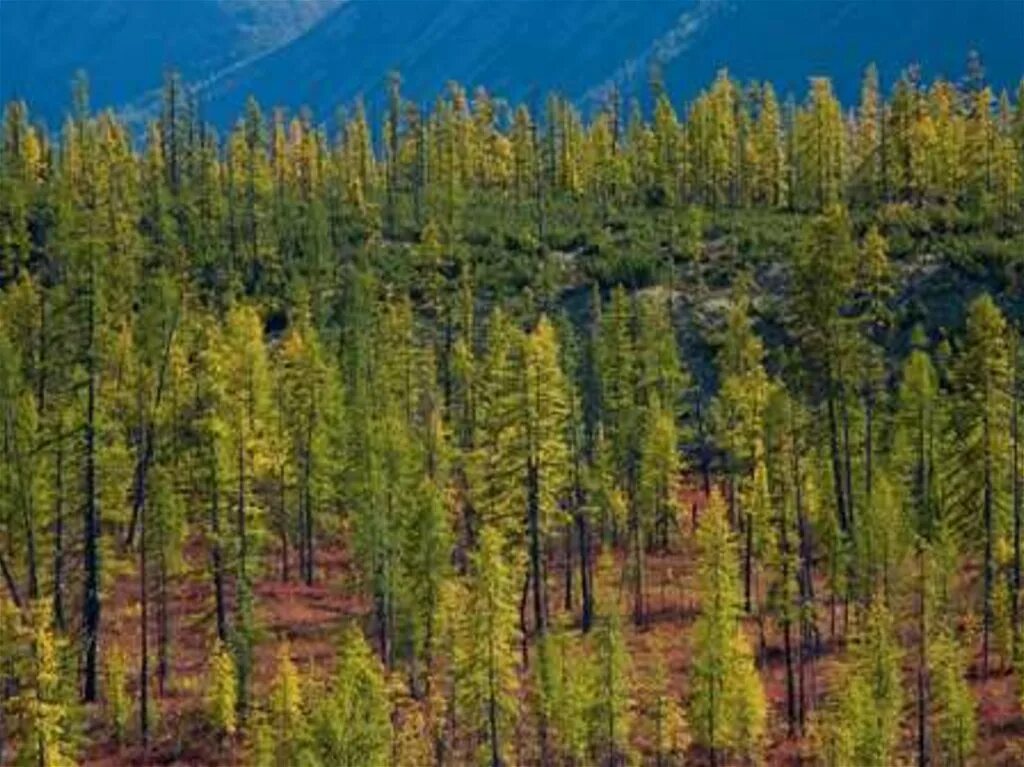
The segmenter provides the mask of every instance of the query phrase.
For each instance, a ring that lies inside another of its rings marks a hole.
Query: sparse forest
[[[1024,285],[1024,79],[1015,93],[993,92],[975,55],[961,80],[924,82],[915,68],[888,84],[867,68],[859,103],[840,104],[825,77],[794,98],[720,74],[693,103],[679,104],[652,74],[650,110],[607,93],[606,108],[586,116],[558,95],[521,105],[453,84],[429,106],[405,101],[397,73],[380,116],[351,104],[332,118],[249,106],[230,131],[217,135],[184,82],[169,73],[158,115],[143,126],[90,107],[86,76],[76,79],[65,124],[44,127],[21,101],[5,107],[0,172],[0,763],[36,767],[149,764],[339,767],[783,765],[1024,765],[1024,639],[1022,434]]]

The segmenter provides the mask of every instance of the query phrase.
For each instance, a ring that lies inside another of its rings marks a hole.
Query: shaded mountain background
[[[25,97],[51,124],[61,118],[69,103],[68,84],[77,68],[89,71],[94,103],[145,113],[167,67],[176,68],[201,91],[205,116],[222,124],[236,116],[250,93],[266,105],[310,106],[321,120],[361,95],[379,110],[389,70],[402,72],[404,96],[422,102],[432,100],[452,78],[471,89],[478,84],[509,100],[540,100],[548,90],[557,89],[586,107],[600,102],[612,82],[625,94],[646,97],[652,62],[657,64],[671,93],[679,100],[694,96],[724,66],[741,79],[770,79],[781,93],[803,94],[809,75],[830,74],[843,101],[855,100],[864,65],[874,60],[887,84],[908,64],[919,63],[924,76],[961,77],[969,50],[981,51],[988,79],[998,87],[1013,87],[1024,68],[1024,1],[1007,0],[585,0],[0,0],[0,97]]]
[[[51,124],[58,124],[70,105],[70,84],[77,69],[87,71],[94,105],[122,107],[144,102],[147,92],[160,89],[164,71],[173,66],[191,83],[247,64],[294,39],[338,5],[337,0],[0,0],[0,96],[5,102],[14,97],[23,98]]]

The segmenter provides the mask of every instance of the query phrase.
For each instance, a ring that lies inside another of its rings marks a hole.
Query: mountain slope
[[[293,40],[337,5],[340,0],[203,0],[192,2],[181,0],[0,0],[0,98],[27,98],[35,112],[44,116],[51,124],[58,123],[70,104],[70,82],[79,68],[88,72],[93,103],[100,106],[122,106],[139,99],[148,91],[159,88],[166,68],[174,67],[188,80],[204,78],[222,69],[250,61]]]
[[[548,90],[557,89],[587,107],[599,103],[613,82],[627,96],[646,97],[651,64],[656,61],[674,98],[689,99],[724,66],[742,80],[754,77],[773,81],[778,91],[803,95],[809,75],[829,74],[845,101],[855,100],[864,66],[874,60],[887,84],[907,65],[919,61],[925,76],[960,76],[969,50],[981,50],[992,83],[1012,88],[1024,70],[1024,3],[1016,0],[703,0],[343,0],[261,2],[257,0],[89,0],[0,0],[0,97],[28,96],[34,109],[52,121],[66,110],[69,78],[79,66],[91,73],[95,104],[147,107],[166,67],[175,67],[200,87],[206,116],[223,125],[237,115],[250,93],[266,105],[310,106],[321,120],[362,94],[373,111],[381,109],[387,73],[400,70],[407,99],[429,102],[454,78],[471,89],[478,84],[509,100],[541,101]]]
[[[908,64],[919,63],[925,76],[960,77],[970,50],[981,50],[992,83],[1011,88],[1024,70],[1024,4],[1015,0],[902,0],[896,3],[879,0],[703,0],[663,0],[659,2],[557,0],[349,0],[291,43],[205,89],[209,113],[221,122],[239,113],[245,98],[254,93],[263,103],[311,107],[320,118],[328,118],[335,107],[362,95],[373,109],[381,109],[388,71],[401,71],[405,97],[422,102],[431,100],[453,79],[470,89],[481,84],[497,95],[512,100],[540,101],[549,90],[558,90],[587,107],[601,101],[606,87],[614,82],[625,95],[646,98],[652,62],[658,62],[669,90],[678,100],[691,97],[724,67],[741,79],[771,79],[781,93],[803,94],[809,75],[829,74],[843,100],[855,100],[865,65],[875,61],[885,82],[891,83]]]
[[[829,75],[844,103],[855,101],[866,64],[876,62],[886,89],[909,64],[918,64],[927,80],[939,75],[956,80],[963,75],[970,50],[981,51],[990,81],[998,87],[1014,87],[1024,72],[1024,3],[1017,0],[986,0],[979,2],[960,0],[832,0],[779,2],[733,1],[724,4],[710,24],[700,27],[687,37],[683,50],[665,56],[664,73],[670,92],[692,92],[693,86],[707,83],[722,66],[743,81],[752,78],[772,81],[780,93],[792,92],[802,98],[809,76]]]
[[[207,93],[214,116],[236,114],[247,94],[254,93],[267,103],[311,106],[320,116],[329,115],[332,107],[363,94],[371,103],[380,100],[389,70],[402,72],[405,95],[417,101],[432,100],[449,80],[456,80],[471,89],[479,84],[506,98],[542,97],[554,87],[570,96],[580,96],[597,80],[610,75],[621,62],[639,54],[693,2],[683,0],[648,3],[565,0],[542,2],[466,2],[462,0],[351,0],[300,39],[260,61]]]

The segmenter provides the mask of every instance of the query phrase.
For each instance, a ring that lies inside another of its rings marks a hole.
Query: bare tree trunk
[[[538,485],[539,481],[538,470],[535,462],[531,460],[527,468],[528,498],[528,527],[530,554],[531,577],[533,590],[533,602],[535,625],[535,630],[538,637],[543,637],[546,631],[546,613],[543,572],[542,574],[540,531]]]
[[[833,482],[837,509],[841,528],[845,535],[849,527],[846,510],[846,499],[840,448],[839,427],[835,401],[834,385],[830,382],[828,400],[827,404],[829,423],[830,449]]]
[[[501,757],[499,737],[497,717],[497,705],[495,689],[494,669],[490,666],[488,670],[489,676],[489,683],[490,693],[488,699],[488,726],[490,738],[491,754],[491,767],[502,767],[503,763]]]
[[[286,487],[284,466],[282,462],[279,474],[279,507],[278,516],[281,565],[281,581],[287,583],[290,579],[289,545],[288,536],[288,523],[286,499]],[[302,549],[300,545],[299,555],[300,559],[299,565],[301,570]]]
[[[305,584],[312,587],[314,579],[314,544],[313,540],[314,534],[312,500],[312,427],[310,414],[307,430],[303,469],[304,473],[303,482],[303,493],[304,499],[303,506],[305,531],[304,532],[304,542],[306,547],[305,560]]]
[[[793,606],[788,598],[783,606],[783,639],[786,673],[787,709],[787,716],[788,730],[791,737],[795,733],[796,711],[796,698],[792,642],[791,632],[792,628],[791,611]],[[780,518],[781,575],[783,582],[783,594],[787,593],[791,577],[789,572],[790,558],[788,530],[789,525],[784,508]]]
[[[144,487],[136,487],[139,515],[140,542],[139,547],[140,587],[140,636],[139,703],[140,731],[144,752],[148,745],[149,733],[149,687],[148,608],[148,564],[147,560],[148,540],[148,531],[146,527],[147,506]]]
[[[1013,522],[1013,545],[1014,549],[1013,560],[1013,637],[1014,657],[1019,660],[1024,654],[1021,644],[1021,634],[1022,626],[1021,605],[1022,533],[1022,491],[1020,469],[1019,397],[1021,392],[1019,351],[1020,343],[1019,338],[1012,338],[1013,356],[1013,383],[1011,403],[1012,476]]]
[[[630,501],[632,507],[630,531],[634,572],[633,576],[634,594],[634,625],[643,626],[646,621],[645,588],[645,570],[643,536],[635,498]]]
[[[6,560],[1,551],[0,554],[0,573],[2,573],[5,583],[12,601],[19,610],[23,608],[23,602],[15,580]]]
[[[855,515],[852,476],[852,466],[849,410],[845,393],[845,386],[841,385],[840,412],[842,421],[843,473],[845,488],[846,513],[851,535],[855,527]]]
[[[983,437],[985,448],[983,475],[984,486],[983,493],[983,511],[985,536],[984,559],[984,596],[982,677],[987,678],[989,674],[990,638],[992,622],[992,590],[994,578],[993,539],[993,482],[990,449],[989,419],[986,411],[983,426]]]
[[[66,622],[64,590],[64,459],[63,423],[59,418],[58,423],[58,434],[56,440],[55,494],[54,517],[53,603],[54,618],[57,629],[61,632],[66,631]]]
[[[927,620],[925,551],[922,546],[919,552],[919,612],[918,616],[919,648],[917,676],[917,715],[918,735],[917,742],[919,767],[927,767],[930,763],[930,735],[928,725],[929,689],[927,663],[928,629]]]
[[[753,530],[754,522],[753,517],[748,507],[745,511],[744,517],[746,522],[745,530],[744,573],[744,609],[748,615],[752,613],[753,569]]]
[[[574,603],[573,594],[573,528],[571,522],[565,526],[564,539],[564,598],[563,607],[566,612],[572,612]]]
[[[158,693],[161,698],[165,695],[169,672],[170,618],[170,614],[168,602],[168,579],[166,555],[165,550],[166,542],[162,540],[158,556],[158,580],[159,596],[157,621],[158,619],[158,665],[157,669],[158,681]]]
[[[94,702],[98,699],[99,633],[101,619],[99,539],[100,533],[100,514],[97,481],[96,448],[97,365],[96,340],[96,297],[97,283],[95,257],[92,253],[89,262],[88,335],[86,354],[88,381],[86,422],[84,436],[85,457],[84,558],[85,571],[83,609],[83,637],[85,653],[85,674],[83,696],[84,702]]]
[[[579,510],[576,517],[576,521],[579,544],[580,558],[580,576],[582,596],[582,607],[581,628],[584,633],[589,632],[593,621],[593,611],[592,566],[590,552],[589,526],[583,512]]]
[[[873,398],[869,395],[865,400],[865,468],[865,503],[871,506],[873,497]]]
[[[225,596],[225,577],[221,538],[219,504],[219,493],[216,469],[214,465],[211,485],[212,489],[211,510],[212,558],[215,597],[216,619],[218,639],[223,643],[227,643],[227,612]],[[210,456],[210,461],[215,461],[217,456]]]

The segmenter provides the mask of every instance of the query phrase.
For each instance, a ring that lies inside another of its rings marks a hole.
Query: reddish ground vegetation
[[[144,755],[140,747],[117,747],[110,729],[98,723],[104,719],[101,708],[90,711],[85,764],[94,767],[118,767],[130,765],[244,765],[246,759],[237,744],[221,743],[205,724],[202,709],[206,660],[215,634],[212,596],[206,564],[191,554],[186,575],[174,582],[171,609],[172,640],[168,688],[156,701],[157,719],[149,748]],[[260,639],[256,654],[254,688],[257,700],[266,689],[275,667],[274,657],[281,641],[288,640],[292,655],[300,667],[320,675],[330,674],[339,629],[351,621],[367,623],[368,604],[357,595],[357,576],[349,557],[342,549],[326,547],[318,551],[317,580],[313,586],[281,581],[276,561],[270,561],[255,589]],[[627,618],[627,639],[638,674],[650,666],[654,651],[664,651],[674,690],[682,697],[687,694],[687,675],[691,658],[690,627],[700,609],[694,594],[695,553],[692,546],[692,520],[704,505],[703,494],[689,489],[683,497],[682,547],[667,553],[652,553],[648,560],[648,624],[638,631]],[[1024,766],[1024,721],[1016,697],[1016,679],[1008,670],[997,667],[987,680],[979,680],[980,656],[975,658],[969,676],[979,703],[978,763],[995,767]],[[751,618],[747,627],[756,649],[770,707],[768,765],[808,765],[806,742],[787,736],[785,663],[778,629],[768,620],[763,627]],[[116,582],[105,634],[106,645],[120,644],[129,657],[134,678],[138,662],[138,582],[132,577],[121,577]],[[808,668],[809,709],[816,709],[827,699],[844,637],[831,635],[828,605],[824,600],[818,612],[823,651]],[[913,656],[905,655],[907,701],[904,736],[907,753],[913,748]],[[554,553],[549,569],[550,605],[562,607],[564,564]],[[913,624],[909,617],[901,627],[905,643],[914,641]],[[703,755],[695,750],[689,763],[703,764]],[[823,582],[818,585],[819,598],[828,592]],[[964,580],[968,586],[974,575],[965,571]]]

